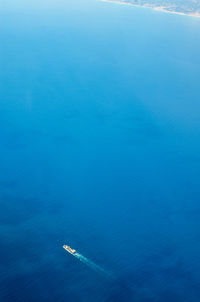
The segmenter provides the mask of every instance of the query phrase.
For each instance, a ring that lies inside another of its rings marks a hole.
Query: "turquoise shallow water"
[[[199,190],[200,148],[200,99],[199,95],[200,61],[200,19],[155,12],[151,10],[91,1],[31,1],[0,1],[0,197],[0,302],[47,301],[104,301],[108,302],[129,301],[197,302],[200,298],[199,282],[200,278],[200,218]],[[69,244],[85,257],[85,263],[64,251],[62,244]]]

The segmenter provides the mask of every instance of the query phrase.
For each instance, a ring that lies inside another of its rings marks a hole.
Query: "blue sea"
[[[69,302],[200,302],[200,84],[200,19],[154,11],[150,9],[114,4],[93,0],[13,0],[0,1],[0,302]],[[78,251],[78,255],[74,257],[61,248],[65,243]]]

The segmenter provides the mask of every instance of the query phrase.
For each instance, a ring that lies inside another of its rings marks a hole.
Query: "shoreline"
[[[153,9],[153,10],[162,12],[171,14],[175,14],[179,15],[192,17],[199,18],[200,18],[200,13],[187,13],[175,11],[168,10],[166,7],[158,6],[153,6],[149,4],[139,5],[141,4],[136,4],[129,2],[123,2],[119,0],[99,0],[102,2],[115,3],[113,4],[127,5],[136,7],[140,7]]]

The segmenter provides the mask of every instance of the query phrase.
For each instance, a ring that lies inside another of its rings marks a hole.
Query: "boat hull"
[[[71,248],[70,246],[64,245],[63,244],[63,248],[68,252],[73,255],[77,254],[76,253],[76,250]]]

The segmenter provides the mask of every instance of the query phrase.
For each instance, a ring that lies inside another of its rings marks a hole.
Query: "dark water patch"
[[[55,147],[61,146],[65,146],[65,145],[69,146],[72,145],[77,144],[77,140],[73,137],[69,135],[71,134],[53,134],[50,136],[50,140],[57,146]]]
[[[21,197],[15,197],[17,198],[5,196],[1,196],[0,201],[1,212],[0,213],[0,224],[3,225],[17,225],[22,223],[41,213],[42,209],[44,209],[43,203],[41,201],[34,199],[28,199]]]
[[[1,138],[2,145],[6,148],[9,149],[23,149],[27,147],[29,143],[29,138],[26,136],[22,136],[16,133],[12,133],[12,136],[11,134],[6,137],[6,138],[4,137],[3,139]]]
[[[8,191],[6,190],[12,191],[12,190],[17,188],[18,184],[18,181],[12,180],[0,180],[0,191],[4,191],[4,190]]]
[[[115,286],[111,287],[109,291],[105,296],[107,296],[104,301],[107,302],[122,302],[126,301],[130,302],[135,300],[135,296],[132,292],[132,291],[128,289],[123,287],[124,286],[117,285],[119,286]]]

